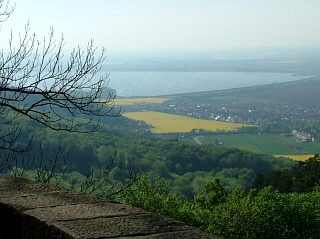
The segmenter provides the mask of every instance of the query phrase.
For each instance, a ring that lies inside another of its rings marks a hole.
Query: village
[[[274,133],[275,129],[279,133],[288,133],[295,137],[297,142],[313,142],[320,138],[319,129],[314,125],[320,125],[320,108],[305,107],[285,104],[276,104],[256,102],[228,101],[223,99],[214,101],[214,103],[209,102],[201,104],[185,99],[183,100],[179,99],[177,100],[172,100],[158,104],[140,104],[130,107],[129,110],[156,111],[193,117],[195,118],[215,120],[219,121],[245,124],[252,125],[259,127],[263,133]]]

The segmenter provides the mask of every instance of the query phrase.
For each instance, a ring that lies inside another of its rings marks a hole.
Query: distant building
[[[201,129],[194,128],[190,131],[192,132],[190,133],[199,134],[204,131],[202,130],[204,129]]]
[[[223,145],[224,143],[222,140],[216,139],[215,142],[216,145]]]
[[[295,138],[297,142],[314,142],[314,137],[311,137],[311,135],[307,133],[303,132],[299,132],[296,130],[292,130],[292,134]]]

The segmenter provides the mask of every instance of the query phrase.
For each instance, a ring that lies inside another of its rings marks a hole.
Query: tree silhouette
[[[108,79],[108,74],[99,74],[106,55],[105,49],[98,50],[90,40],[85,49],[78,47],[73,49],[69,55],[64,54],[64,42],[63,35],[59,38],[55,37],[53,28],[50,29],[49,34],[40,41],[27,23],[24,32],[15,37],[12,33],[8,40],[8,47],[0,50],[0,148],[2,158],[9,158],[30,150],[30,144],[19,144],[18,140],[22,128],[13,124],[16,117],[26,117],[43,125],[53,130],[60,130],[74,132],[90,132],[98,129],[101,117],[110,116],[118,116],[120,112],[114,110],[114,101],[115,95],[111,90],[103,100],[101,96],[106,94]],[[7,0],[0,0],[0,24],[4,23],[14,9]],[[82,121],[77,120],[78,116]]]

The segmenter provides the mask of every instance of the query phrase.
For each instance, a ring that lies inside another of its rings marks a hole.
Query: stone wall
[[[194,239],[215,238],[202,233],[199,230],[169,218],[125,205],[89,196],[85,194],[72,192],[52,187],[47,185],[34,182],[23,179],[0,175],[0,213],[1,217],[0,230],[0,238],[17,238],[22,239],[26,238],[35,239],[40,238],[49,239],[54,238],[73,239],[77,238],[86,239],[124,238],[148,239],[168,238]]]

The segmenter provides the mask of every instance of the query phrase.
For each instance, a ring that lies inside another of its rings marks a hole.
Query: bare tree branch
[[[15,7],[9,5],[9,1],[4,0],[0,0],[0,22],[2,22],[6,20],[12,13],[13,12]]]
[[[9,50],[6,54],[3,49],[0,53],[0,107],[4,110],[14,111],[40,123],[54,130],[79,131],[88,131],[88,125],[92,127],[91,129],[95,130],[99,124],[97,118],[108,116],[119,116],[121,112],[115,110],[113,101],[115,97],[111,92],[106,99],[101,99],[101,95],[107,88],[108,78],[108,74],[98,74],[101,69],[101,65],[105,59],[106,53],[104,48],[99,54],[92,40],[88,44],[86,50],[82,50],[79,48],[73,49],[68,59],[62,54],[63,46],[63,36],[58,43],[55,38],[53,28],[47,37],[41,42],[36,39],[34,34],[30,34],[30,29],[27,24],[24,34],[20,36],[18,48],[14,46],[11,39],[9,45]],[[86,119],[86,123],[78,124],[74,121],[75,117],[81,117]]]
[[[111,178],[110,174],[113,168],[115,160],[117,159],[117,152],[115,151],[114,155],[110,161],[108,165],[95,168],[91,168],[90,172],[86,176],[85,180],[81,183],[80,188],[80,192],[84,192],[89,194],[93,194],[99,192],[100,196],[108,199],[112,199],[116,195],[130,188],[133,184],[137,182],[141,176],[140,172],[133,167],[131,167],[128,169],[128,179],[126,183],[114,182],[110,182]]]
[[[56,37],[52,27],[47,36],[40,40],[27,24],[23,32],[17,35],[11,33],[7,47],[0,50],[0,152],[0,161],[7,167],[10,162],[7,158],[8,153],[13,155],[22,154],[30,150],[30,144],[23,145],[18,143],[21,130],[18,126],[10,126],[16,118],[26,117],[56,131],[83,132],[91,132],[97,130],[103,117],[118,116],[122,113],[114,108],[114,102],[115,94],[108,90],[108,75],[100,72],[106,57],[106,49],[98,50],[91,39],[84,49],[77,47],[71,50],[70,54],[64,54],[64,36]],[[0,0],[0,23],[4,22],[11,14],[14,9],[7,0]]]

